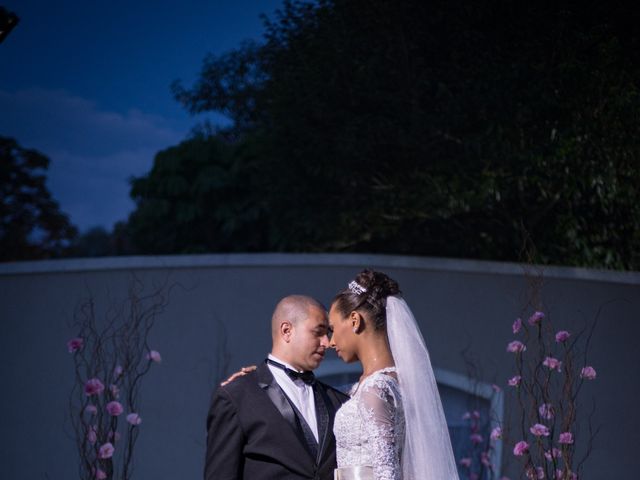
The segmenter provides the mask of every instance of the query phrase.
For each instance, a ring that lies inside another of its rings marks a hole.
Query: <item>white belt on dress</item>
[[[373,471],[373,466],[351,466],[349,467],[344,467],[338,468],[334,470],[334,480],[374,480]]]

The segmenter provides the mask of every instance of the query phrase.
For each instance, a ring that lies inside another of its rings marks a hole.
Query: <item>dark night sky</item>
[[[206,118],[214,122],[225,121],[220,117],[190,117],[172,97],[169,86],[177,78],[188,86],[196,79],[206,53],[218,54],[238,46],[243,39],[259,39],[263,31],[260,12],[271,16],[282,0],[157,0],[96,2],[31,0],[4,0],[1,5],[20,16],[20,23],[0,46],[0,135],[14,137],[23,147],[36,149],[52,159],[48,174],[49,189],[81,231],[97,225],[110,229],[117,220],[124,220],[134,206],[129,197],[128,178],[149,171],[155,153],[182,140],[197,122]]]

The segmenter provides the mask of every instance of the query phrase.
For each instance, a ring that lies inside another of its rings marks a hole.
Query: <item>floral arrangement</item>
[[[577,459],[576,442],[578,434],[578,397],[585,382],[595,381],[597,374],[593,366],[587,364],[587,352],[596,322],[575,335],[566,330],[554,330],[546,314],[541,311],[534,311],[525,322],[519,317],[512,323],[512,332],[517,338],[508,343],[506,351],[514,356],[515,372],[507,381],[508,388],[514,391],[518,413],[517,427],[510,430],[514,438],[512,454],[522,462],[526,479],[578,480],[582,466],[590,451],[594,433],[585,438],[586,451],[581,459]],[[584,337],[587,341],[583,349],[580,342]]]
[[[74,326],[77,334],[67,342],[67,348],[74,361],[75,379],[70,398],[70,415],[80,459],[79,472],[82,480],[109,480],[117,478],[124,480],[131,478],[133,466],[133,452],[142,422],[139,405],[139,396],[141,381],[154,364],[159,364],[162,360],[159,352],[149,347],[148,338],[156,317],[166,307],[168,294],[162,286],[149,295],[143,296],[141,283],[135,280],[129,290],[128,298],[118,307],[109,308],[102,321],[98,321],[93,298],[83,302],[76,312]]]
[[[589,431],[584,438],[585,451],[579,459],[576,452],[578,433],[578,398],[585,383],[596,380],[597,376],[595,368],[587,363],[587,352],[597,321],[591,323],[575,335],[566,330],[555,330],[544,311],[535,311],[524,321],[518,317],[512,324],[511,333],[517,337],[506,345],[506,351],[514,357],[514,373],[506,382],[506,390],[514,395],[516,411],[510,420],[493,428],[486,439],[482,431],[488,431],[489,418],[482,419],[479,410],[470,410],[461,418],[469,423],[468,449],[458,461],[463,478],[471,480],[497,479],[495,466],[491,463],[498,442],[508,443],[514,459],[522,463],[524,476],[529,479],[578,480],[582,467],[590,452],[595,435],[589,418]],[[492,384],[494,395],[502,391],[500,386]],[[495,412],[489,412],[489,416],[496,421]],[[510,480],[506,475],[499,480]]]
[[[469,480],[480,480],[486,478],[494,478],[495,472],[495,468],[492,462],[492,458],[496,444],[502,437],[502,432],[500,427],[493,428],[487,440],[482,434],[483,426],[480,412],[476,410],[464,412],[462,419],[469,422],[470,431],[469,442],[471,447],[466,456],[460,458],[458,462]],[[496,385],[492,385],[495,392],[499,392],[501,388]]]

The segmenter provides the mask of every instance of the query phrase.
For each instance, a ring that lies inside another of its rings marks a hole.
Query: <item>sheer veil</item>
[[[387,331],[397,371],[405,416],[405,440],[402,458],[403,480],[458,480],[458,475],[446,422],[429,355],[422,335],[413,314],[405,301],[398,296],[389,296],[386,303]]]

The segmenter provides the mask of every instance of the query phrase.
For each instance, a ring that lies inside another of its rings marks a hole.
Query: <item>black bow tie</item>
[[[311,371],[297,372],[280,363],[268,358],[264,361],[269,364],[277,368],[281,369],[294,381],[298,379],[309,385],[313,385],[315,382],[315,374]]]

